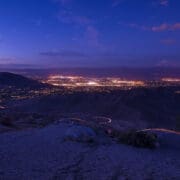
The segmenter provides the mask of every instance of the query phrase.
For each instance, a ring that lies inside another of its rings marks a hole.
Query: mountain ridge
[[[11,73],[7,72],[0,72],[0,86],[10,86],[18,88],[39,88],[45,86],[45,85],[40,82],[37,81],[23,76],[21,75]]]

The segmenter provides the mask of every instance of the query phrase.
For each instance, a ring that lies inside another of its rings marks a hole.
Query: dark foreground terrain
[[[16,80],[20,79],[21,83],[13,84],[13,81],[3,81],[1,78],[0,111],[0,179],[38,179],[58,179],[62,180],[77,179],[114,180],[125,179],[136,180],[158,179],[163,180],[180,179],[180,148],[179,144],[180,140],[180,101],[179,86],[155,87],[133,88],[128,90],[116,89],[103,89],[89,90],[85,89],[73,90],[62,88],[55,88],[18,76],[13,76]],[[24,83],[23,87],[20,85]]]
[[[28,97],[27,99],[19,100],[9,100],[5,103],[6,109],[2,111],[1,116],[8,116],[14,122],[20,120],[21,122],[23,117],[23,123],[31,123],[31,119],[34,126],[38,118],[38,120],[44,125],[48,124],[52,122],[56,119],[64,117],[85,119],[86,121],[90,121],[98,117],[111,118],[111,125],[114,126],[119,127],[123,124],[128,126],[132,126],[132,128],[168,128],[176,130],[179,130],[180,112],[180,94],[177,93],[180,87],[161,87],[157,88],[140,88],[128,90],[117,90],[97,92],[89,92],[85,91],[75,92],[70,92],[67,90],[60,92],[47,95],[41,95],[37,97]]]
[[[116,142],[104,135],[98,133],[92,138],[95,138],[95,142],[82,142],[67,140],[65,138],[69,129],[75,126],[75,124],[63,123],[59,123],[40,129],[10,133],[1,134],[0,139],[0,179],[15,180],[24,179],[51,180],[73,180],[77,179],[86,180],[119,180],[123,179],[134,180],[158,180],[178,180],[180,177],[179,166],[180,168],[180,148],[179,143],[180,137],[175,134],[163,133],[157,132],[160,143],[160,147],[153,150],[133,147]]]

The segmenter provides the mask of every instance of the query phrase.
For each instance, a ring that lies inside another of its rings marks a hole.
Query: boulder
[[[71,127],[67,130],[67,131],[65,135],[65,139],[67,140],[81,142],[85,142],[89,143],[90,142],[94,142],[96,138],[96,134],[94,130],[89,127],[79,125],[75,125]]]

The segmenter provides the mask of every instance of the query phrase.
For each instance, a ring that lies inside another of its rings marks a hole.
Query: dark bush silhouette
[[[15,126],[11,118],[9,117],[6,117],[2,118],[2,120],[0,122],[3,126],[11,127],[12,128],[13,127],[14,129]]]

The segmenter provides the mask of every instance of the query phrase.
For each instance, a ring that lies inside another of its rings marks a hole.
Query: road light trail
[[[137,132],[153,131],[157,131],[169,133],[180,135],[180,132],[178,131],[171,130],[162,128],[151,128],[147,129],[144,129]]]
[[[112,123],[112,119],[107,117],[100,116],[96,116],[92,118],[97,120],[100,119],[104,120],[103,119],[106,121],[98,123],[101,124],[108,124]]]
[[[64,118],[61,120],[59,121],[69,120],[81,122],[83,123],[88,122],[88,121],[78,118],[72,117],[68,117],[70,118]]]
[[[106,124],[111,124],[112,123],[112,119],[107,117],[100,116],[97,116],[89,118],[98,121],[96,123],[101,125]],[[70,120],[79,122],[84,123],[89,123],[93,121],[91,121],[85,120],[80,118],[72,117],[66,117],[68,118],[64,118],[59,121],[68,120]]]

